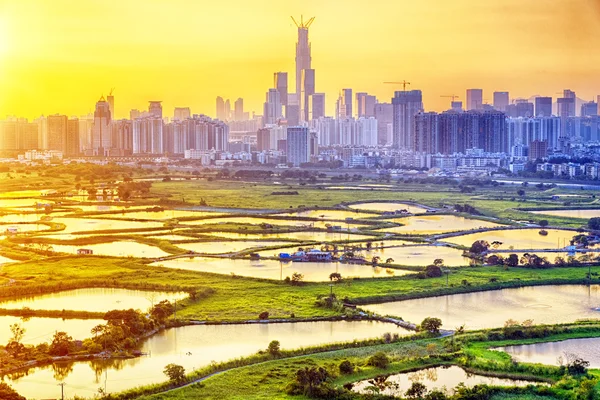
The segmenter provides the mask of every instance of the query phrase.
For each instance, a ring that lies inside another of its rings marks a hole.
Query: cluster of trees
[[[468,204],[460,205],[462,204],[455,204],[454,207],[455,211],[460,212],[462,212],[474,215],[484,215],[480,212],[474,207]]]
[[[554,262],[550,262],[546,257],[541,257],[532,253],[525,253],[520,257],[516,254],[510,254],[506,257],[496,254],[492,254],[485,259],[486,264],[491,265],[497,265],[509,267],[514,267],[521,266],[527,268],[532,268],[536,269],[541,268],[549,268],[553,266],[561,267],[568,266],[579,266],[587,262],[597,261],[599,257],[593,258],[590,255],[584,254],[577,258],[573,256],[570,256],[565,259],[564,257],[560,256],[555,257]]]
[[[137,182],[131,181],[125,181],[117,186],[117,193],[120,199],[125,201],[129,200],[133,196],[138,196],[143,195],[149,193],[151,188],[152,182],[148,181],[135,181]]]

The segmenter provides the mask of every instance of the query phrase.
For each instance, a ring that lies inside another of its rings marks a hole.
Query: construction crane
[[[304,15],[301,15],[300,24],[295,20],[293,16],[291,16],[291,18],[296,26],[299,28],[308,29],[310,26],[314,21],[315,17],[310,18],[310,19],[305,22],[304,23],[303,16]]]
[[[403,91],[406,91],[406,86],[411,84],[410,83],[404,80],[401,82],[384,82],[382,83],[387,84],[402,85],[403,87]]]
[[[442,95],[439,97],[447,98],[451,98],[451,101],[454,102],[455,100],[456,99],[461,98],[457,95],[453,95],[455,94],[451,95]]]

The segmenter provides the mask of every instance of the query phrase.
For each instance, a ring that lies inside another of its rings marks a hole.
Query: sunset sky
[[[200,0],[102,0],[0,0],[0,119],[11,114],[30,118],[56,113],[79,115],[91,112],[97,99],[115,86],[116,117],[128,117],[131,108],[146,109],[148,100],[162,100],[165,116],[172,116],[174,106],[190,106],[193,113],[215,114],[215,96],[232,99],[244,98],[246,110],[261,114],[265,93],[273,84],[273,71],[289,71],[289,86],[294,87],[294,65],[296,30],[289,16],[317,16],[310,32],[317,91],[326,93],[327,111],[331,114],[338,91],[346,87],[375,94],[380,101],[389,101],[396,87],[381,82],[404,80],[412,82],[411,88],[423,90],[426,110],[448,109],[449,100],[439,95],[458,94],[464,102],[467,87],[484,88],[484,98],[491,102],[493,90],[509,90],[512,98],[538,94],[555,96],[566,87],[574,90],[580,98],[591,100],[600,93],[600,0],[334,0],[234,0],[222,1]]]

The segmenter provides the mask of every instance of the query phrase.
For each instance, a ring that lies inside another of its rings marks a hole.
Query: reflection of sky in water
[[[10,325],[17,323],[21,325],[26,331],[23,340],[24,344],[32,344],[36,345],[43,342],[50,342],[53,336],[56,331],[62,331],[66,332],[75,339],[82,340],[92,336],[90,332],[91,328],[101,323],[105,322],[104,320],[92,319],[87,320],[71,319],[64,320],[56,318],[37,318],[37,317],[22,319],[18,317],[8,316],[0,316],[0,343],[6,344],[12,336],[10,329]]]
[[[540,229],[520,229],[518,230],[509,230],[485,232],[459,236],[443,239],[443,241],[467,246],[471,246],[476,240],[485,240],[491,243],[497,240],[503,244],[497,248],[505,250],[516,249],[554,249],[563,248],[569,245],[571,238],[579,233],[566,230],[546,229],[548,235],[544,236],[539,234]]]
[[[384,315],[394,315],[418,324],[426,317],[437,317],[442,319],[445,328],[451,329],[463,325],[468,329],[476,329],[500,327],[509,319],[527,320],[532,319],[535,324],[550,324],[572,322],[578,319],[600,319],[600,311],[596,311],[595,307],[600,307],[600,288],[597,284],[590,287],[582,285],[565,285],[561,286],[541,286],[506,289],[410,300],[369,305],[362,308]],[[582,276],[588,271],[582,271]]]
[[[33,369],[29,375],[15,381],[5,378],[10,385],[21,394],[29,398],[47,398],[50,390],[55,390],[57,383],[63,380],[67,381],[66,399],[76,395],[92,397],[99,387],[105,384],[109,394],[137,386],[165,381],[165,376],[162,371],[166,364],[175,363],[184,366],[187,372],[207,365],[214,361],[219,362],[253,354],[262,349],[266,349],[271,340],[280,340],[282,348],[287,349],[333,342],[348,341],[379,337],[386,331],[403,335],[412,333],[392,325],[379,322],[357,321],[326,322],[312,322],[277,324],[221,325],[200,325],[177,328],[161,332],[145,342],[141,349],[149,355],[134,359],[120,361],[108,370],[102,371],[97,363],[76,363],[64,368],[60,377],[51,367],[45,368]]]
[[[529,381],[507,379],[471,374],[456,366],[444,367],[430,368],[414,372],[398,374],[389,376],[385,382],[385,388],[380,394],[395,396],[401,396],[410,388],[413,382],[421,382],[430,390],[436,389],[440,390],[445,389],[452,390],[461,382],[470,387],[480,384],[484,384],[498,386],[525,386],[534,383]],[[356,383],[353,390],[360,393],[370,393],[366,388],[373,385],[367,380]]]
[[[590,368],[600,368],[600,338],[588,338],[584,339],[571,339],[558,342],[540,343],[527,345],[509,346],[497,349],[508,353],[515,359],[521,362],[534,363],[539,363],[553,365],[559,365],[558,358],[562,357],[564,363],[566,363],[565,353],[574,354],[590,362]]]

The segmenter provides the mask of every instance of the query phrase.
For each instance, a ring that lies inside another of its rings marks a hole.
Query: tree
[[[367,365],[382,369],[386,369],[390,362],[390,361],[389,357],[384,353],[382,352],[378,352],[373,355],[367,360]]]
[[[271,355],[276,356],[280,353],[280,342],[276,340],[274,340],[269,343],[267,350]]]
[[[415,400],[423,398],[427,391],[427,388],[423,383],[419,382],[413,382],[410,388],[405,392],[405,396],[409,399],[415,399]]]
[[[488,256],[486,260],[487,264],[492,265],[502,265],[504,264],[504,260],[501,256],[494,254],[489,256]]]
[[[342,279],[342,277],[340,273],[334,272],[329,275],[330,282],[331,281],[341,281]]]
[[[473,243],[470,248],[470,253],[477,254],[481,254],[488,251],[490,245],[487,241],[483,240],[478,240]]]
[[[152,307],[150,314],[152,318],[161,323],[170,315],[174,313],[174,307],[172,303],[167,300],[163,300],[157,304]]]
[[[520,188],[517,192],[517,193],[520,197],[524,197],[525,195],[525,190],[521,189]]]
[[[444,265],[444,260],[442,259],[435,259],[433,263],[433,265],[437,266],[438,267],[443,267]]]
[[[510,267],[515,267],[519,265],[519,258],[517,254],[510,254],[505,260],[505,265],[509,266]]]
[[[165,366],[163,372],[169,379],[173,383],[177,384],[183,382],[185,379],[185,371],[184,367],[176,364],[171,363]]]
[[[588,222],[588,228],[594,230],[600,230],[600,217],[592,217],[594,218],[590,218]]]
[[[73,339],[65,332],[56,332],[53,337],[52,341],[49,348],[49,354],[53,355],[64,356],[68,354],[70,349],[71,343]]]
[[[539,224],[540,227],[547,227],[549,224],[550,223],[546,220],[540,220],[538,224]]]
[[[24,346],[21,341],[25,333],[25,330],[20,324],[17,323],[10,325],[10,330],[13,336],[9,340],[5,350],[15,357],[16,357],[24,350]]]
[[[422,330],[424,330],[434,334],[438,334],[441,326],[442,326],[442,322],[441,319],[437,318],[427,317],[422,322],[420,326]]]
[[[259,314],[259,320],[267,320],[269,317],[269,313],[268,311],[264,311]]]
[[[321,367],[306,367],[297,371],[293,382],[288,389],[288,394],[303,394],[308,397],[316,397],[320,394],[323,394],[324,388],[330,376],[327,370]]]
[[[291,281],[292,285],[296,285],[297,286],[301,285],[304,278],[304,275],[296,272],[294,272],[291,277]]]
[[[26,398],[20,395],[10,386],[6,383],[4,382],[0,382],[0,399],[5,400],[26,400]]]

